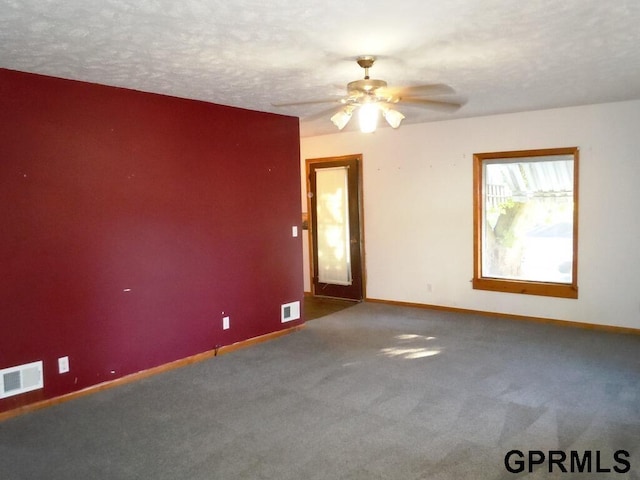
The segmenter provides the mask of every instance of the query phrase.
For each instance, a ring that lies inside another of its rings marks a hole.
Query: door
[[[306,160],[310,217],[311,267],[313,295],[350,299],[359,301],[364,298],[363,267],[363,252],[361,176],[361,155]]]

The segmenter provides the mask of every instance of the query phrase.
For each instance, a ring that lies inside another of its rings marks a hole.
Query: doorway
[[[312,159],[306,159],[309,224],[311,283],[313,295],[362,301],[364,297],[364,247],[362,193],[362,155],[349,155],[347,156]]]

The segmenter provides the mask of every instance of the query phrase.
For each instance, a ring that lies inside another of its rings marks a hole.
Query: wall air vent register
[[[43,361],[38,361],[22,365],[8,368],[0,370],[0,398],[4,398],[43,388],[44,384],[43,377]]]
[[[300,303],[301,302],[297,301],[286,304],[281,305],[281,322],[283,323],[300,319]]]

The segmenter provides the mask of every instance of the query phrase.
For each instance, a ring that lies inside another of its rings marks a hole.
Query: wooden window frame
[[[474,225],[474,273],[472,284],[474,289],[555,297],[574,299],[578,298],[578,223],[579,151],[578,147],[560,148],[484,153],[474,153],[473,177]],[[505,163],[526,157],[539,157],[569,154],[573,156],[573,197],[574,201],[573,216],[573,252],[572,275],[571,283],[561,283],[521,280],[487,277],[482,277],[482,257],[483,253],[482,236],[483,209],[484,201],[483,182],[484,162],[488,160],[497,161],[504,159]]]

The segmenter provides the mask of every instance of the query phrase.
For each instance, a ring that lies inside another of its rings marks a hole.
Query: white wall
[[[305,159],[362,153],[367,287],[366,298],[410,302],[640,329],[640,100],[402,126],[397,130],[382,128],[370,135],[352,132],[301,139],[302,172]],[[473,275],[473,245],[472,156],[477,152],[535,149],[578,146],[580,151],[578,282],[579,298],[575,300],[473,290],[470,281]],[[305,290],[310,291],[307,241],[305,232]],[[307,211],[306,186],[303,178],[303,211]]]

